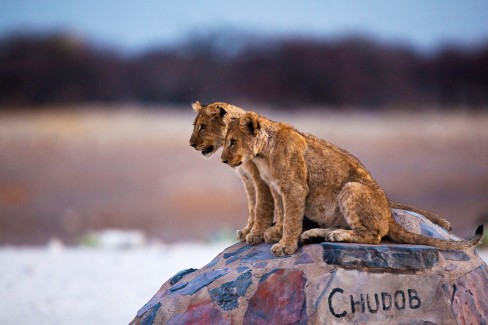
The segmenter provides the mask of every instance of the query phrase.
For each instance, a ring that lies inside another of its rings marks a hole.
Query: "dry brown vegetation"
[[[238,178],[231,169],[220,162],[220,151],[209,161],[188,145],[193,114],[189,105],[186,110],[150,110],[133,107],[107,108],[88,107],[66,110],[60,108],[34,112],[0,113],[0,244],[42,244],[54,236],[72,244],[88,231],[109,228],[142,229],[150,236],[167,241],[210,238],[218,231],[241,228],[247,220],[245,194]],[[393,113],[370,114],[357,112],[331,113],[324,111],[303,110],[300,115],[285,114],[256,107],[257,111],[273,119],[289,122],[301,130],[312,133],[347,149],[363,162],[393,200],[431,210],[452,221],[456,235],[471,235],[475,225],[488,217],[488,114],[440,113],[415,114]]]

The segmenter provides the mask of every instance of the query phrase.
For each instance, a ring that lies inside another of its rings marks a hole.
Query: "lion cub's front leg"
[[[255,244],[262,243],[265,239],[265,233],[271,226],[273,221],[274,209],[274,201],[270,189],[266,183],[260,178],[255,180],[256,192],[255,220],[251,232],[247,235],[246,239],[247,243],[251,244]]]
[[[300,187],[300,185],[294,184],[281,193],[285,193],[282,197],[285,214],[284,213],[283,228],[283,235],[279,242],[272,246],[272,253],[276,256],[282,256],[292,254],[297,250],[299,237],[302,232],[302,226],[305,204],[306,190]]]
[[[258,244],[264,242],[264,232],[271,226],[273,218],[273,206],[274,202],[269,187],[261,178],[257,167],[251,162],[247,162],[241,167],[242,171],[242,180],[243,180],[248,198],[248,205],[249,217],[248,222],[245,228],[237,232],[237,238],[250,244]]]
[[[238,173],[243,183],[247,197],[248,209],[248,218],[246,226],[242,229],[236,231],[236,236],[239,241],[246,241],[246,237],[251,231],[253,227],[255,220],[256,193],[254,184],[251,178],[244,169],[239,169]]]
[[[264,234],[264,238],[266,243],[274,243],[279,242],[282,237],[283,233],[283,221],[284,217],[283,204],[281,196],[275,189],[271,188],[271,192],[274,203],[274,209],[276,217],[276,221],[274,225],[266,230]]]

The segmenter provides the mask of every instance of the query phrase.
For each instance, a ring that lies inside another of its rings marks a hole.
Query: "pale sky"
[[[446,43],[469,45],[488,41],[488,0],[440,0],[436,1],[422,0],[364,0],[356,1],[346,0],[324,1],[257,0],[237,1],[226,0],[164,1],[108,0],[1,0],[0,5],[0,37],[14,31],[50,31],[65,30],[89,39],[115,46],[130,51],[142,50],[150,46],[161,45],[179,41],[193,33],[221,30],[234,30],[268,36],[300,35],[327,38],[331,38],[346,34],[362,34],[383,40],[405,42],[422,49],[430,50]]]

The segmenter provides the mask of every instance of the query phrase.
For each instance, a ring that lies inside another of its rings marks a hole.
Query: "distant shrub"
[[[223,32],[191,38],[178,46],[147,51],[138,55],[126,56],[117,51],[101,48],[68,34],[35,34],[13,35],[0,41],[0,105],[18,105],[73,104],[87,102],[189,103],[197,99],[207,103],[217,100],[236,102],[241,101],[277,105],[283,108],[310,105],[338,107],[401,108],[431,105],[447,107],[458,106],[476,108],[488,106],[488,73],[482,73],[488,71],[488,45],[469,48],[453,47],[445,48],[430,56],[421,54],[406,46],[384,44],[360,36],[332,41],[297,38],[271,40],[258,38],[252,35],[229,35]]]

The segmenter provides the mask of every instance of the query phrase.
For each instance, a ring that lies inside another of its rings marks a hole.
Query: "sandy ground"
[[[215,244],[188,244],[154,245],[148,247],[122,250],[116,250],[109,248],[68,248],[55,244],[46,247],[30,248],[9,248],[5,247],[0,249],[0,324],[5,325],[23,324],[27,325],[68,324],[76,325],[95,324],[128,324],[138,310],[146,303],[165,281],[180,270],[192,267],[197,268],[202,267],[231,243]],[[488,250],[478,251],[483,259],[488,263]]]
[[[143,230],[147,236],[166,242],[176,242],[184,240],[210,240],[241,228],[247,219],[247,207],[243,186],[232,170],[220,162],[220,151],[208,161],[188,145],[194,114],[190,108],[143,109],[125,106],[114,108],[84,107],[69,111],[60,109],[42,112],[0,113],[0,244],[45,245],[53,236],[67,243],[76,244],[90,231],[111,228]],[[392,199],[436,212],[452,222],[455,234],[465,237],[472,235],[476,225],[488,220],[488,113],[474,115],[461,112],[442,114],[437,111],[411,114],[397,113],[368,113],[352,111],[341,113],[309,110],[286,114],[257,107],[253,108],[273,119],[291,123],[301,130],[313,133],[347,149],[361,160],[386,191]]]
[[[192,267],[199,268],[206,264],[231,243],[207,244],[189,244],[159,245],[125,250],[82,248],[68,248],[54,244],[48,247],[26,248],[0,247],[0,325],[30,324],[34,325],[55,324],[128,324],[143,305],[150,299],[163,283],[180,270]]]

